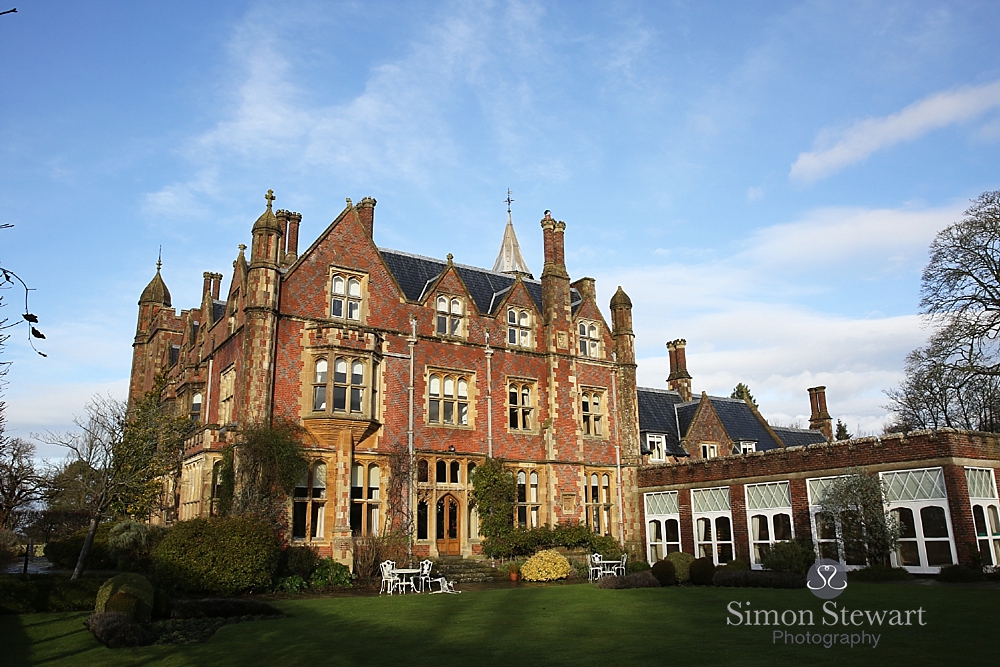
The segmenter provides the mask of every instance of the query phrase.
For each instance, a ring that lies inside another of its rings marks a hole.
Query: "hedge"
[[[269,589],[278,563],[280,548],[272,527],[263,520],[249,517],[235,517],[220,519],[195,519],[181,522],[172,527],[153,552],[154,567],[160,584],[180,591],[227,595]]]
[[[715,573],[712,582],[715,586],[730,587],[789,588],[804,588],[806,584],[806,578],[803,574],[760,570],[733,570],[721,569]]]
[[[74,581],[70,580],[67,574],[42,574],[12,575],[0,575],[0,614],[75,611],[93,610],[97,593],[104,581],[103,577],[86,576]]]
[[[618,558],[621,554],[621,548],[617,540],[610,536],[602,536],[595,533],[587,526],[578,524],[560,524],[555,526],[545,526],[529,529],[516,528],[501,536],[487,539],[483,545],[483,552],[487,557],[506,559],[519,556],[528,556],[542,550],[558,547],[584,550],[589,553],[600,553],[607,558]]]
[[[54,566],[65,569],[72,569],[76,566],[87,532],[86,528],[74,532],[70,537],[63,540],[51,541],[47,543],[44,549],[44,555]],[[117,565],[117,559],[111,553],[108,547],[108,541],[111,524],[105,522],[99,526],[85,564],[86,569],[107,570],[114,570]]]

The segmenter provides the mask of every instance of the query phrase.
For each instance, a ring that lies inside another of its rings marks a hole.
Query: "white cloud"
[[[914,140],[935,129],[975,119],[990,110],[1000,106],[1000,80],[988,84],[937,93],[914,103],[891,115],[859,121],[843,131],[823,130],[817,140],[818,150],[801,153],[790,169],[790,178],[806,182],[813,182],[860,161],[877,151],[904,141]]]

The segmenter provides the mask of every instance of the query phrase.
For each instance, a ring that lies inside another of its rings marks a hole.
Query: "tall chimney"
[[[286,264],[293,264],[297,259],[297,248],[299,231],[299,227],[302,219],[302,214],[295,212],[288,212],[288,229],[286,245],[286,253],[285,260]]]
[[[540,224],[543,230],[544,264],[541,278],[542,288],[543,317],[546,324],[557,325],[568,330],[570,322],[570,282],[564,259],[564,234],[566,227],[565,222],[554,220],[547,209]]]
[[[212,286],[213,278],[213,274],[210,272],[204,272],[203,275],[204,282],[203,285],[203,297],[208,294],[209,294]]]
[[[596,302],[596,288],[595,279],[588,277],[583,277],[571,283],[571,287],[576,289],[584,301],[589,300]]]
[[[365,196],[356,206],[358,217],[369,238],[373,238],[373,223],[374,209],[377,203],[375,199],[369,196]]]
[[[810,396],[811,413],[810,420],[810,429],[818,430],[822,432],[828,441],[832,441],[833,437],[832,423],[832,419],[827,409],[826,394],[825,396],[826,386],[820,386],[808,389]]]
[[[686,368],[686,339],[678,339],[666,343],[670,359],[670,374],[667,379],[668,389],[677,391],[685,402],[692,400],[691,377]]]
[[[218,300],[220,295],[222,275],[221,273],[214,273],[210,274],[212,279],[212,285],[211,290],[213,300]]]
[[[282,230],[283,237],[278,249],[278,260],[280,264],[285,263],[286,247],[288,236],[289,210],[281,209],[275,212],[275,215]]]

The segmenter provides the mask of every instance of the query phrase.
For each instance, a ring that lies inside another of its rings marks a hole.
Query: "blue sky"
[[[861,432],[881,430],[885,389],[898,383],[903,356],[927,338],[917,313],[919,279],[929,241],[982,191],[1000,188],[1000,5],[989,2],[604,2],[26,2],[12,15],[0,16],[0,190],[3,200],[0,260],[35,286],[33,308],[42,319],[47,360],[33,355],[19,330],[9,343],[8,420],[15,435],[66,428],[94,392],[125,393],[139,293],[153,274],[158,247],[163,245],[163,274],[178,308],[198,305],[203,270],[227,273],[272,187],[280,207],[302,212],[302,249],[343,209],[345,198],[376,197],[375,236],[378,245],[491,267],[503,233],[506,188],[514,191],[513,218],[528,265],[541,272],[541,211],[565,220],[569,273],[596,277],[602,304],[620,284],[633,297],[642,384],[663,387],[667,369],[664,341],[684,336],[695,390],[727,394],[739,380],[749,384],[767,417],[786,423],[808,420],[807,387],[826,384],[831,412]]]

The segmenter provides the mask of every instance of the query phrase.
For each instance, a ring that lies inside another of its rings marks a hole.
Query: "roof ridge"
[[[432,262],[443,265],[447,265],[447,261],[413,253],[387,248],[378,247],[379,252],[387,252]],[[496,276],[511,280],[515,278],[509,274],[491,270],[480,267],[453,262],[453,266]],[[522,277],[523,282],[541,285],[541,281],[536,279],[530,279]]]
[[[646,391],[658,393],[672,394],[679,395],[679,392],[675,390],[655,388],[649,387],[636,387],[637,391]]]

